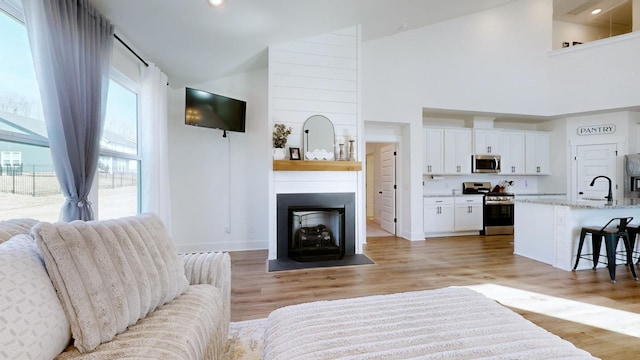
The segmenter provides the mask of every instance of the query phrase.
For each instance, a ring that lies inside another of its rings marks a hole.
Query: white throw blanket
[[[490,299],[472,290],[452,287],[443,289],[374,296],[340,300],[315,302],[285,307],[274,311],[269,316],[264,349],[264,360],[301,359],[526,359],[595,359],[591,355],[568,342],[530,322],[514,312]]]

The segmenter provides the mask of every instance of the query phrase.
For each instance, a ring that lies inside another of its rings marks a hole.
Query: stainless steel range
[[[514,234],[514,209],[515,195],[511,193],[497,192],[489,192],[484,195],[483,210],[484,235],[491,235]]]

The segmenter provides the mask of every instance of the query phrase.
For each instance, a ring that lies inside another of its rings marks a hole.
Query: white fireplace
[[[295,236],[297,229],[293,228],[289,218],[298,210],[303,215],[305,211],[317,213],[313,217],[319,216],[317,211],[330,213],[335,212],[344,213],[343,224],[343,236],[335,222],[340,220],[331,219],[331,214],[323,214],[329,218],[321,220],[314,218],[305,219],[301,226],[309,228],[316,226],[330,226],[334,243],[338,246],[344,246],[344,255],[361,254],[364,240],[360,234],[364,234],[364,220],[360,194],[358,190],[362,171],[273,171],[273,201],[272,222],[274,226],[271,232],[269,244],[269,259],[280,259],[288,257],[290,243]]]

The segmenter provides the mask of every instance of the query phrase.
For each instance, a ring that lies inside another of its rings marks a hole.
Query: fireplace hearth
[[[304,193],[300,194],[277,194],[277,259],[290,259],[303,262],[308,261],[339,260],[344,256],[355,254],[355,197],[353,193]]]

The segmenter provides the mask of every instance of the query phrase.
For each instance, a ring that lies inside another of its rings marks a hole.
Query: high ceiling
[[[363,42],[392,35],[398,32],[417,28],[501,6],[518,0],[226,0],[222,6],[217,8],[210,6],[207,0],[89,0],[116,26],[116,34],[146,60],[155,63],[168,75],[172,88],[204,82],[237,73],[266,66],[268,46],[274,45],[361,24]],[[597,26],[631,26],[631,0],[554,0],[554,19]],[[604,11],[598,16],[591,15],[590,11],[596,7],[602,7]]]
[[[89,0],[116,26],[116,34],[146,60],[155,63],[168,75],[172,88],[204,82],[236,73],[266,66],[266,50],[269,46],[361,24],[362,40],[366,41],[485,10],[515,1],[511,0],[226,0],[220,8],[214,8],[205,0]]]

